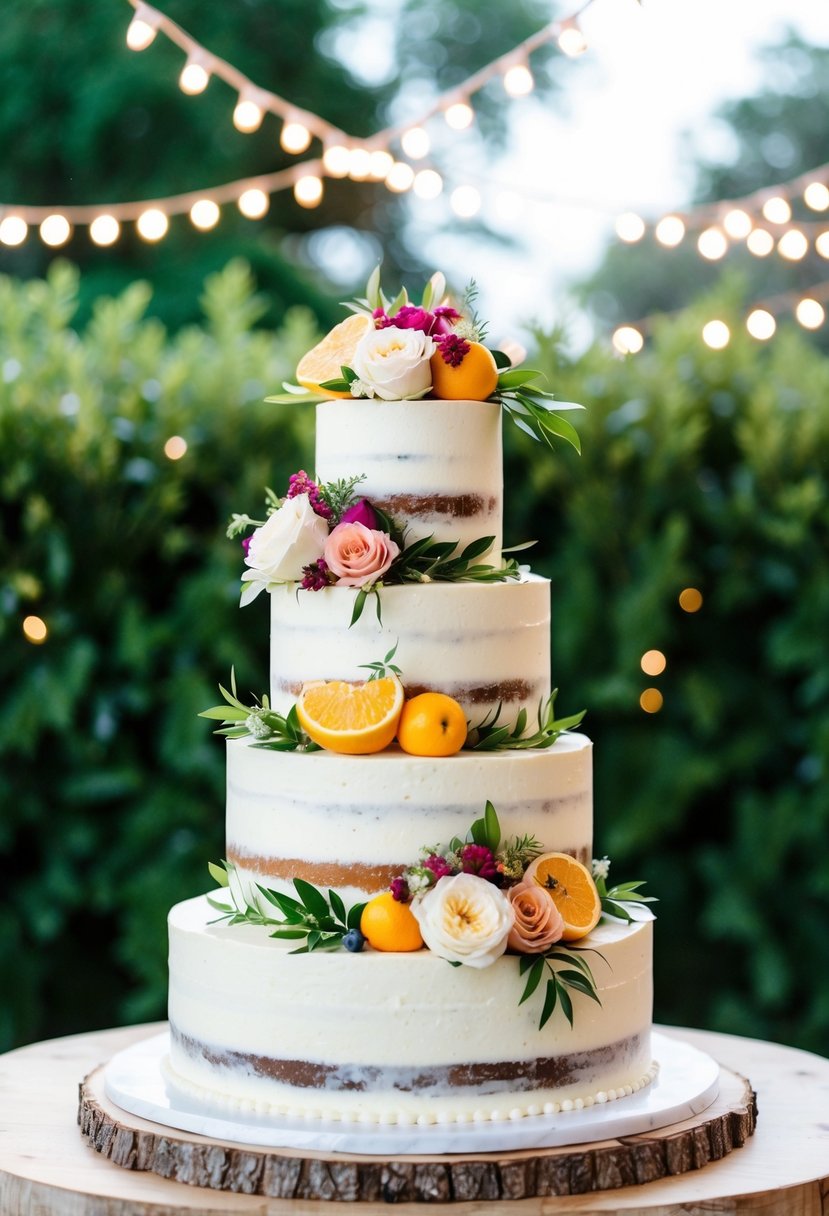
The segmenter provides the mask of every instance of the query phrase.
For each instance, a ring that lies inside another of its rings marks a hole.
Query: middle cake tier
[[[350,903],[383,891],[405,867],[417,863],[422,847],[447,846],[453,837],[465,838],[472,823],[483,815],[488,800],[494,804],[504,837],[532,835],[548,850],[568,852],[589,864],[592,846],[592,742],[581,734],[565,733],[548,749],[492,753],[464,752],[449,758],[416,757],[394,749],[368,756],[344,756],[329,752],[306,754],[257,748],[248,738],[227,741],[227,858],[237,866],[242,879],[290,892],[293,878],[300,877],[322,888],[334,888]]]
[[[525,573],[519,580],[488,584],[471,582],[412,584],[384,587],[380,591],[381,621],[370,596],[359,619],[350,626],[357,590],[336,585],[319,591],[298,589],[293,585],[277,586],[271,593],[270,693],[272,707],[282,714],[290,710],[305,682],[315,680],[365,681],[370,673],[364,665],[380,660],[393,647],[407,698],[427,690],[445,692],[460,702],[472,730],[500,706],[499,724],[513,725],[521,709],[526,709],[530,730],[535,728],[539,706],[550,694],[550,581]]]

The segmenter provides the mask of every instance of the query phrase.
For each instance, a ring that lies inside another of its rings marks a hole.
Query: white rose
[[[380,330],[369,329],[358,343],[352,359],[352,368],[364,386],[368,386],[376,395],[384,400],[413,399],[424,395],[431,388],[432,378],[429,360],[436,348],[431,337],[417,329],[404,329],[390,326]]]
[[[315,513],[306,492],[288,499],[252,534],[245,562],[249,569],[242,574],[243,588],[242,605],[251,602],[268,584],[298,581],[302,579],[302,568],[318,559],[322,554],[329,532],[327,521]]]
[[[451,877],[443,877],[423,896],[414,900],[410,908],[417,921],[426,946],[441,958],[481,969],[491,964],[505,952],[508,937],[514,923],[514,913],[510,902],[502,892],[490,882],[472,874],[462,873]]]

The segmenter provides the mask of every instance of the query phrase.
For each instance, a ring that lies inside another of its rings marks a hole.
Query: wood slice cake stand
[[[332,1153],[302,1147],[279,1148],[234,1142],[165,1127],[124,1110],[110,1099],[105,1089],[104,1066],[97,1067],[81,1083],[78,1119],[82,1133],[94,1149],[122,1168],[149,1172],[194,1186],[288,1200],[320,1200],[365,1203],[447,1203],[529,1199],[575,1195],[633,1186],[697,1170],[743,1146],[756,1129],[756,1096],[747,1078],[720,1065],[718,1096],[702,1112],[665,1128],[561,1147],[444,1153],[424,1151],[418,1155],[367,1155],[352,1151]]]

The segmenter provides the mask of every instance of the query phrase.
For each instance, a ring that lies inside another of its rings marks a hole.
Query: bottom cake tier
[[[544,985],[519,1006],[524,986],[517,956],[505,955],[487,968],[454,967],[425,949],[414,953],[344,952],[290,953],[296,943],[273,940],[265,928],[215,923],[218,914],[203,896],[176,905],[169,915],[171,1051],[167,1076],[174,1086],[205,1102],[271,1114],[386,1123],[441,1122],[516,1118],[584,1107],[622,1097],[640,1089],[653,1077],[650,1037],[652,1010],[652,922],[602,924],[579,945],[592,970],[600,1003],[573,991],[573,1027],[560,1007],[539,1030]]]

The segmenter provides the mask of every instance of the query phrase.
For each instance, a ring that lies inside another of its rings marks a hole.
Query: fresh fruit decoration
[[[546,978],[538,1024],[541,1029],[558,1008],[572,1027],[574,1020],[573,993],[600,1001],[586,953],[602,954],[589,944],[589,934],[602,915],[629,922],[652,915],[642,906],[655,901],[641,893],[641,881],[606,887],[610,864],[607,858],[593,861],[593,873],[568,854],[544,852],[539,842],[529,836],[503,838],[495,807],[488,802],[483,816],[473,823],[465,839],[455,838],[445,847],[422,848],[420,861],[392,881],[391,888],[347,910],[341,896],[333,891],[323,892],[298,877],[293,880],[296,897],[242,880],[231,862],[210,866],[211,875],[229,896],[229,903],[208,897],[222,921],[270,927],[272,937],[302,941],[294,953],[342,947],[355,954],[367,947],[382,952],[408,953],[424,948],[453,964],[479,969],[488,967],[504,954],[518,955],[518,976],[524,980],[519,1005],[530,999]]]
[[[403,687],[396,675],[391,675],[375,680],[354,684],[339,680],[310,682],[303,686],[296,707],[298,720],[309,737],[319,745],[343,754],[362,755],[378,752],[389,746],[395,736],[404,702]]]
[[[418,304],[412,304],[404,288],[391,300],[382,291],[378,266],[369,279],[365,296],[346,305],[354,314],[339,324],[299,361],[296,385],[284,384],[285,393],[265,399],[272,402],[314,401],[333,397],[390,400],[417,400],[426,397],[449,400],[490,400],[501,405],[520,429],[552,446],[554,438],[564,440],[580,452],[579,434],[562,413],[584,408],[576,403],[555,401],[554,395],[532,384],[541,374],[530,369],[513,368],[509,356],[484,344],[485,327],[475,313],[476,288],[473,281],[467,288],[457,309],[446,295],[445,277],[437,271],[429,280]]]
[[[425,692],[405,701],[398,725],[397,736],[401,749],[411,754],[420,756],[441,757],[454,755],[462,749],[467,737],[467,724],[464,710],[454,698],[439,692]]]

